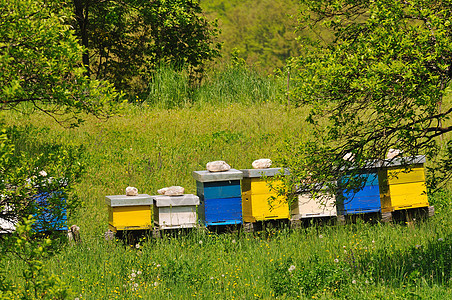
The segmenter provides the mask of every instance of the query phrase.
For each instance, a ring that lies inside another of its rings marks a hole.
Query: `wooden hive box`
[[[319,217],[331,217],[337,215],[336,202],[336,198],[334,194],[326,192],[326,188],[323,189],[314,197],[312,193],[309,192],[299,191],[297,201],[294,201],[291,206],[291,215],[293,219],[297,219]]]
[[[152,214],[152,207],[153,201],[152,197],[147,194],[140,194],[136,196],[116,195],[106,197],[106,203],[108,206],[109,219],[108,217],[109,229],[114,232],[126,230],[138,230],[153,229]]]
[[[289,205],[286,197],[282,196],[278,196],[276,191],[270,189],[266,181],[263,177],[273,177],[281,172],[281,168],[270,168],[266,169],[243,169],[242,192],[242,206],[243,222],[252,222],[276,219],[289,219],[290,217]],[[282,181],[273,181],[271,185],[277,187],[282,185]],[[289,174],[286,169],[286,174]]]
[[[419,156],[404,158],[397,158],[390,160],[385,160],[378,172],[382,208],[382,212],[393,212],[391,211],[429,206],[425,181],[424,163],[426,162],[424,154]]]
[[[343,215],[365,213],[381,212],[380,191],[376,164],[370,164],[369,168],[362,169],[360,174],[355,175],[361,180],[365,180],[365,185],[361,190],[355,193],[353,191],[345,190],[340,191],[340,195],[337,199],[337,215]],[[339,181],[341,181],[350,179],[347,175]]]
[[[67,231],[67,218],[66,203],[66,199],[58,197],[58,192],[48,193],[50,192],[43,192],[36,195],[34,199],[37,205],[37,210],[34,214],[36,221],[32,228],[38,232],[55,231]],[[56,197],[54,201],[48,201],[52,197]]]
[[[242,224],[242,210],[240,182],[243,176],[242,172],[235,169],[231,169],[228,171],[222,172],[194,171],[192,174],[196,181],[197,189],[197,195],[200,200],[200,204],[198,208],[199,219],[207,226],[223,225]]]
[[[200,202],[198,196],[191,194],[185,194],[180,196],[168,196],[162,195],[152,196],[154,207],[154,224],[162,229],[191,228],[197,226],[197,207]]]

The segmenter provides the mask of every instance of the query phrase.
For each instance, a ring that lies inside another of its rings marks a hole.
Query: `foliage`
[[[401,149],[404,156],[426,154],[431,158],[437,156],[441,145],[437,137],[447,138],[446,133],[452,131],[452,127],[447,122],[452,112],[446,97],[450,94],[449,84],[451,79],[452,29],[450,21],[452,1],[388,1],[384,0],[366,1],[303,1],[308,8],[302,15],[300,28],[302,37],[303,55],[292,61],[292,67],[297,73],[296,84],[292,92],[297,105],[310,107],[310,112],[307,121],[314,126],[314,138],[306,141],[299,141],[292,143],[296,150],[296,160],[282,158],[292,166],[305,160],[298,168],[303,170],[296,177],[306,179],[313,178],[315,182],[327,182],[336,180],[345,170],[364,167],[368,159],[383,159],[390,148]],[[347,161],[342,158],[349,153],[355,158]],[[441,156],[450,157],[450,146],[446,151]],[[434,164],[438,171],[443,169],[442,164]],[[449,172],[450,166],[442,171]]]
[[[300,48],[296,41],[296,16],[300,7],[299,1],[291,0],[252,0],[242,1],[220,0],[210,0],[208,1],[200,1],[202,7],[209,18],[218,18],[221,31],[219,38],[223,43],[222,53],[224,58],[229,59],[234,48],[239,49],[244,60],[250,65],[260,72],[268,74],[274,71],[275,69],[284,67],[286,60],[290,57],[300,55]]]
[[[103,79],[109,79],[118,89],[136,94],[144,92],[153,70],[162,64],[170,63],[188,68],[193,76],[203,72],[203,63],[218,56],[220,47],[215,41],[217,31],[215,22],[208,22],[206,18],[202,16],[202,11],[197,0],[119,1],[104,1],[79,0],[71,2],[67,2],[65,7],[71,7],[75,12],[74,26],[81,44],[86,48],[83,61],[88,70],[89,74],[96,78]]]
[[[18,223],[16,232],[5,240],[2,245],[2,256],[10,254],[16,257],[26,265],[21,274],[24,281],[23,289],[13,289],[4,290],[0,285],[0,293],[5,292],[2,296],[13,298],[12,296],[22,299],[67,299],[71,293],[70,289],[63,283],[59,277],[54,274],[50,273],[45,264],[45,260],[48,259],[51,252],[51,246],[52,242],[50,238],[37,238],[33,232],[32,226],[35,221],[31,215]]]
[[[91,80],[83,75],[84,69],[80,66],[82,50],[69,26],[64,24],[68,11],[64,10],[57,13],[43,1],[19,0],[0,0],[0,100],[2,110],[10,109],[19,110],[29,113],[35,111],[44,112],[62,123],[74,126],[81,122],[80,113],[86,112],[100,116],[107,116],[111,111],[106,104],[118,95],[109,83]]]
[[[69,197],[73,185],[78,181],[83,170],[83,165],[79,162],[82,154],[81,148],[54,144],[32,143],[31,135],[38,133],[30,127],[23,129],[12,127],[7,130],[2,126],[0,150],[0,190],[2,194],[0,201],[0,218],[13,223],[31,214],[37,217],[36,230],[43,231],[49,231],[64,228],[66,224],[66,214],[77,207],[80,203],[76,197]]]

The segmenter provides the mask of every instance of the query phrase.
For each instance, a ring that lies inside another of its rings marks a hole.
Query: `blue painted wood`
[[[242,214],[241,197],[237,197],[233,198],[211,199],[203,201],[204,211],[205,224],[208,225],[238,224],[242,224]]]
[[[234,180],[230,181],[206,182],[197,182],[197,186],[198,196],[202,196],[206,199],[213,199],[230,198],[241,197],[241,193],[240,180]]]
[[[354,177],[358,178],[360,180],[365,180],[365,182],[364,186],[377,186],[379,185],[378,180],[378,175],[376,171],[371,173],[366,173],[354,175]],[[344,184],[347,182],[348,182],[350,176],[345,176],[339,180],[339,184],[343,185]]]
[[[66,201],[64,198],[59,201],[59,205],[52,205],[47,199],[52,195],[46,192],[44,192],[35,196],[34,199],[37,205],[36,211],[34,214],[36,221],[34,225],[34,229],[38,232],[58,230],[68,230],[67,223]]]
[[[381,211],[380,190],[378,183],[378,173],[365,173],[363,174],[355,175],[361,178],[366,179],[366,183],[362,190],[355,193],[352,191],[343,190],[341,195],[343,199],[339,199],[337,204],[338,214],[344,215],[348,214],[352,214],[373,212],[377,212]]]

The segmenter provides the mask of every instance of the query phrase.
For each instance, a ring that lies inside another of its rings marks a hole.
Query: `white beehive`
[[[152,196],[154,205],[154,224],[161,229],[190,228],[197,226],[197,207],[200,202],[198,196],[191,194],[185,194],[178,196],[172,196],[160,195]]]

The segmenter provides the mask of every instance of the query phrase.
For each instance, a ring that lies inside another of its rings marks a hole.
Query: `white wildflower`
[[[337,263],[340,261],[336,258],[335,260],[334,258],[334,262]]]
[[[296,269],[295,265],[291,265],[288,269],[289,272],[291,272],[295,270]]]
[[[443,238],[439,238],[439,239],[437,240],[441,242],[445,240]]]
[[[352,284],[356,284],[356,280],[352,280]]]

